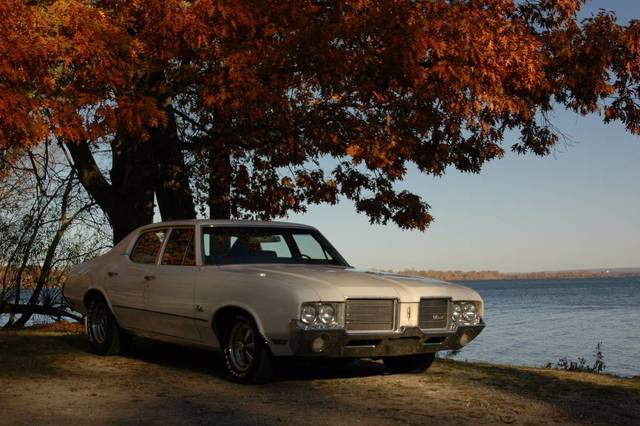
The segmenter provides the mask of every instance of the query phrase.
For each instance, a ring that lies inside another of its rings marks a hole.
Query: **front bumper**
[[[417,327],[407,327],[398,331],[383,333],[350,333],[344,329],[304,329],[297,320],[291,322],[290,346],[292,353],[299,356],[342,357],[365,358],[407,355],[459,349],[478,336],[485,326],[485,322],[472,326],[460,326],[453,330],[422,330]],[[314,348],[314,342],[319,336],[323,338],[325,344],[322,350],[318,351],[318,345]]]

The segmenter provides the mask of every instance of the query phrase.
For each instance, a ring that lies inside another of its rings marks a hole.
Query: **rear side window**
[[[148,231],[144,233],[138,238],[130,257],[133,262],[145,264],[155,264],[157,257],[166,235],[167,230],[165,229],[158,230]]]
[[[162,258],[162,264],[167,265],[195,265],[194,235],[195,233],[194,228],[173,228],[170,234]]]

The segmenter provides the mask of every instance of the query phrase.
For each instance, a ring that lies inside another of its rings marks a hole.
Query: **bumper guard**
[[[351,333],[344,329],[308,329],[294,319],[290,324],[291,330],[289,344],[294,355],[303,356],[337,357],[351,357],[358,358],[395,356],[435,352],[445,350],[458,350],[479,335],[485,326],[484,322],[471,326],[459,326],[453,330],[422,330],[417,327],[404,327],[397,331],[387,332]],[[322,345],[318,343],[322,340]]]

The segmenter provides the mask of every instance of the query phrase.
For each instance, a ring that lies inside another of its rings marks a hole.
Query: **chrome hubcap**
[[[245,371],[250,368],[255,357],[255,338],[252,326],[251,325],[243,321],[235,324],[230,334],[228,351],[230,360],[233,365],[233,367],[240,371]]]
[[[108,317],[106,309],[103,303],[98,303],[94,308],[91,313],[91,328],[92,334],[96,342],[100,344],[104,343],[106,339],[106,334]]]

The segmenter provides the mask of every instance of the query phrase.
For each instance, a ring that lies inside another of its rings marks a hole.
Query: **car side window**
[[[165,238],[167,230],[165,229],[159,229],[145,232],[138,238],[130,256],[131,260],[136,263],[148,264],[152,264],[156,263],[156,260]]]
[[[166,265],[186,265],[191,266],[195,265],[195,252],[194,241],[195,232],[194,228],[174,228],[171,232],[164,251],[161,264]]]
[[[320,243],[310,234],[304,233],[306,234],[294,234],[292,235],[295,242],[298,247],[300,254],[305,258],[313,260],[331,260],[332,258],[330,254],[325,251]]]

